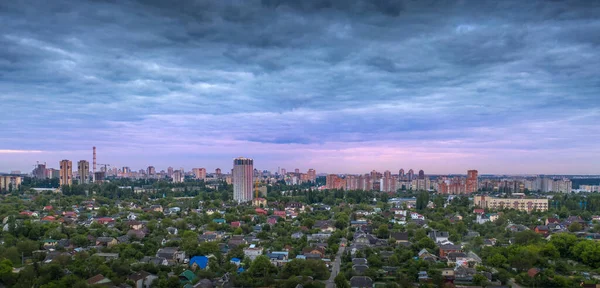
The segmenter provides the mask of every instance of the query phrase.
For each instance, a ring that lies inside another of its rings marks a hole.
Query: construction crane
[[[96,165],[104,166],[104,172],[108,174],[107,166],[112,166],[109,164],[99,164],[99,163]]]

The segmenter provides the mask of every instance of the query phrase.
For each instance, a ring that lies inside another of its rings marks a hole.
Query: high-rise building
[[[252,191],[253,185],[253,159],[240,157],[233,160],[233,185],[234,194],[233,196],[235,202],[242,203],[252,201],[253,197]]]
[[[222,174],[222,172],[220,168],[216,168],[215,170],[215,174],[216,178],[221,178]]]
[[[206,169],[204,168],[193,168],[192,171],[196,179],[200,180],[204,180],[206,177]]]
[[[172,167],[168,167],[167,172],[168,177],[172,177],[173,173],[174,173],[174,168]]]
[[[19,175],[0,175],[0,191],[5,191],[18,190],[21,185],[22,179],[23,178]]]
[[[466,192],[467,194],[474,193],[478,191],[478,171],[476,170],[468,170],[466,182]]]
[[[79,184],[85,184],[89,183],[89,173],[90,175],[89,166],[89,162],[85,160],[80,160],[78,163],[78,176]]]
[[[172,182],[175,183],[183,183],[184,181],[184,174],[179,170],[175,170],[173,173],[172,178]]]
[[[40,179],[44,179],[47,178],[46,166],[45,162],[44,164],[40,164],[38,163],[36,167],[33,171],[32,173],[34,178]]]
[[[147,175],[150,177],[152,177],[156,175],[156,170],[154,166],[149,166],[147,169]]]
[[[60,170],[60,181],[59,181],[61,186],[65,185],[68,186],[72,185],[72,161],[68,160],[63,160],[59,162]]]
[[[419,170],[418,177],[418,179],[422,180],[425,179],[425,174],[423,170]]]
[[[125,178],[129,177],[131,173],[131,169],[130,168],[125,166],[126,167],[122,167],[122,177],[126,177]]]
[[[314,169],[309,169],[307,173],[308,177],[308,181],[312,182],[316,182],[316,170]]]
[[[281,171],[281,175],[285,176],[287,173],[286,169],[284,168],[282,168]]]
[[[413,169],[410,169],[407,174],[407,179],[408,181],[412,181],[414,178],[414,173]]]
[[[405,173],[404,169],[400,169],[399,171],[399,175],[398,175],[401,181],[402,180],[403,180],[405,176]]]

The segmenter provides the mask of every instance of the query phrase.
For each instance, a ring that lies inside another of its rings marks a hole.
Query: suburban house
[[[353,276],[350,280],[350,287],[353,288],[372,288],[373,286],[373,281],[370,277],[362,276]]]
[[[462,247],[459,245],[454,245],[449,244],[445,245],[441,245],[439,248],[439,256],[442,257],[447,257],[449,253],[456,252],[463,252]]]
[[[444,231],[440,231],[434,230],[429,232],[429,238],[430,238],[436,243],[440,243],[450,241],[448,240],[449,236],[449,233]]]
[[[116,238],[110,237],[100,237],[96,238],[96,246],[107,247],[111,247],[117,244],[118,244],[118,242]]]
[[[394,232],[390,233],[390,238],[394,240],[396,244],[400,244],[409,243],[409,239],[408,234],[407,232]]]
[[[253,261],[259,256],[262,255],[263,251],[263,248],[261,247],[256,247],[255,245],[251,245],[251,246],[244,249],[244,255],[249,258]]]
[[[128,280],[130,280],[134,282],[135,288],[150,288],[152,284],[152,282],[158,278],[158,276],[152,274],[145,271],[140,271],[138,272],[128,276]]]
[[[156,254],[156,257],[160,257],[164,258],[170,263],[183,263],[186,258],[185,252],[183,251],[179,251],[179,248],[175,247],[166,247],[158,250]]]

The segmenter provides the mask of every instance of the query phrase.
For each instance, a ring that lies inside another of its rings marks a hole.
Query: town
[[[153,166],[133,173],[128,167],[97,170],[95,146],[92,172],[88,161],[80,160],[74,173],[71,160],[61,160],[57,170],[38,163],[31,173],[21,174],[19,170],[0,175],[2,195],[0,214],[3,220],[0,279],[7,287],[294,287],[537,287],[594,287],[600,280],[597,270],[600,266],[600,196],[596,192],[600,179],[536,176],[480,176],[477,170],[469,170],[466,175],[426,175],[424,171],[372,172],[362,175],[317,174],[315,170],[288,172],[281,168],[275,173],[254,169],[254,159],[234,158],[231,173],[222,173],[220,168],[207,175],[206,168],[195,168],[186,173],[183,168],[157,172]]]

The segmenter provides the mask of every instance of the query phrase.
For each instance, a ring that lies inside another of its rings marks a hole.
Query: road
[[[339,248],[335,260],[332,265],[332,268],[329,280],[326,281],[326,287],[329,288],[335,288],[336,286],[334,282],[334,280],[337,275],[340,271],[341,259],[342,254],[343,254],[345,249],[345,245],[340,247]]]

